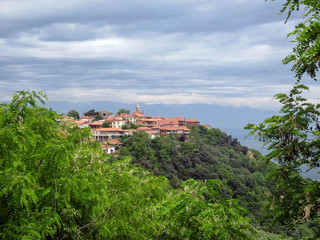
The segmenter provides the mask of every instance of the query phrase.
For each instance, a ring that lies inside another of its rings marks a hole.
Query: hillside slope
[[[256,160],[261,156],[259,152],[249,149],[241,144],[235,139],[218,129],[208,129],[202,126],[191,129],[190,136],[167,135],[159,138],[151,139],[144,133],[137,133],[130,137],[122,138],[123,146],[118,157],[127,156],[133,156],[133,162],[141,164],[144,168],[149,169],[159,175],[166,176],[174,187],[179,187],[181,182],[191,178],[203,180],[210,179],[219,179],[222,186],[220,196],[226,199],[239,199],[239,204],[246,208],[257,218],[262,217],[262,208],[268,196],[270,196],[272,189],[272,183],[265,179],[266,175],[273,169],[274,164],[270,164],[266,166],[263,162]]]

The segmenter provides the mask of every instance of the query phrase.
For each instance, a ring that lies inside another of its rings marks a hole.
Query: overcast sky
[[[157,103],[172,104],[205,103],[222,105],[245,106],[260,108],[272,108],[276,102],[271,99],[276,92],[288,90],[295,81],[289,67],[282,65],[281,60],[290,52],[292,45],[285,35],[294,29],[295,19],[284,25],[285,15],[278,14],[283,1],[247,0],[125,0],[69,0],[65,1],[49,0],[0,0],[0,101],[7,101],[14,91],[23,89],[46,90],[49,100],[84,101],[106,100],[124,103]]]

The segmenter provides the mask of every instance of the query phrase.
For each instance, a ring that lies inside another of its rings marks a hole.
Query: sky
[[[281,61],[291,50],[293,45],[286,36],[300,19],[293,17],[286,25],[284,22],[286,15],[280,13],[282,1],[248,0],[161,0],[70,0],[66,1],[46,0],[0,0],[0,101],[8,101],[15,91],[24,89],[37,90],[45,90],[50,100],[78,102],[93,101],[110,101],[122,103],[163,104],[214,104],[222,106],[244,106],[262,109],[271,109],[279,107],[273,97],[275,93],[288,91],[295,81],[289,66],[284,66]],[[312,81],[315,90],[320,90]],[[318,98],[315,93],[311,98]]]

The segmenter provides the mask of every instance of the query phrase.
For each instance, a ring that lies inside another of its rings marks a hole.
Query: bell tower
[[[136,113],[140,113],[140,108],[139,104],[137,104],[136,109]]]

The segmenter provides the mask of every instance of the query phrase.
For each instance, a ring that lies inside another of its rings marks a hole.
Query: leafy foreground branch
[[[308,100],[301,96],[302,90],[309,90],[305,85],[295,85],[289,94],[277,94],[276,97],[283,106],[280,111],[281,115],[272,117],[267,119],[258,125],[252,124],[247,124],[246,129],[251,129],[251,134],[256,136],[259,140],[268,144],[268,149],[272,151],[264,157],[267,162],[274,160],[280,165],[271,175],[275,178],[277,184],[275,192],[269,205],[270,211],[269,217],[272,218],[274,223],[281,223],[293,228],[296,225],[311,219],[319,219],[320,205],[320,183],[315,181],[304,179],[298,174],[302,165],[306,165],[309,170],[316,168],[320,166],[320,127],[319,123],[320,111],[320,104],[313,104],[306,101]]]
[[[43,104],[46,98],[42,92],[20,91],[15,94],[10,104],[0,105],[0,239],[7,239],[247,239],[253,236],[248,218],[244,217],[245,211],[237,205],[236,201],[219,200],[216,193],[219,183],[213,180],[203,181],[190,180],[183,183],[183,188],[175,190],[171,188],[166,178],[154,176],[149,172],[139,167],[134,167],[128,158],[111,162],[96,145],[89,141],[91,131],[56,124],[57,114],[37,104],[40,100]]]

